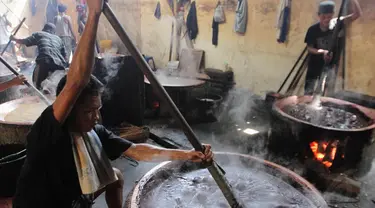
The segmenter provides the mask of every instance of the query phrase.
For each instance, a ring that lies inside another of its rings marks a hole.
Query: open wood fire
[[[326,167],[329,168],[331,167],[336,156],[337,150],[337,145],[339,141],[337,140],[335,140],[333,141],[328,142],[324,141],[323,142],[315,141],[311,142],[310,145],[311,151],[312,151],[314,155],[314,159],[315,159],[320,162]]]
[[[293,158],[297,157],[301,163],[304,177],[314,184],[321,191],[334,187],[335,191],[344,193],[353,196],[357,195],[360,190],[360,183],[352,178],[353,177],[361,161],[364,148],[373,143],[372,134],[374,128],[375,114],[375,110],[341,100],[326,97],[322,97],[322,105],[328,108],[318,112],[320,113],[309,112],[313,109],[307,109],[308,113],[301,107],[312,101],[312,96],[293,96],[273,101],[273,110],[274,114],[271,124],[271,137],[269,137],[269,146],[272,152]],[[308,115],[310,120],[301,115]],[[351,124],[349,125],[340,125],[342,124]],[[328,123],[333,125],[326,125]]]

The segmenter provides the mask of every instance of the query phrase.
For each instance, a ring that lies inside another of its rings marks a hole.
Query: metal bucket
[[[274,163],[257,158],[252,156],[234,153],[216,153],[215,156],[216,160],[220,165],[224,166],[233,161],[237,161],[239,166],[246,168],[250,171],[256,171],[257,173],[270,175],[290,185],[294,191],[310,201],[313,206],[311,207],[327,207],[327,205],[320,193],[313,185],[292,171]],[[144,175],[135,186],[128,197],[124,207],[129,208],[140,208],[148,196],[152,195],[152,190],[158,190],[158,187],[167,180],[176,175],[188,173],[198,169],[200,165],[189,162],[174,161],[172,162],[164,162],[154,168]],[[172,203],[175,199],[171,197],[167,198]]]
[[[23,153],[18,154],[17,153],[24,150],[25,146],[20,144],[17,145],[11,144],[7,145],[0,145],[0,185],[1,183],[0,190],[0,197],[12,197],[16,190],[16,184],[23,164],[26,157],[26,152],[21,152]],[[13,154],[17,154],[8,159],[4,160],[8,155],[8,157]]]

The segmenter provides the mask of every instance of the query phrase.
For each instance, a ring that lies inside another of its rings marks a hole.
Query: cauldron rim
[[[302,186],[306,187],[310,191],[312,195],[316,196],[318,201],[325,204],[321,204],[326,206],[326,203],[320,192],[309,182],[305,179],[296,173],[282,166],[272,162],[265,160],[249,155],[231,152],[215,152],[215,155],[231,156],[242,157],[251,161],[271,167],[283,174],[284,174]],[[140,208],[140,195],[142,192],[144,187],[157,172],[163,168],[163,167],[173,163],[179,162],[181,161],[166,161],[168,162],[163,162],[153,168],[144,175],[141,178],[136,184],[129,194],[130,196],[126,201],[124,207],[131,208]]]
[[[375,110],[353,103],[347,101],[329,97],[321,97],[321,101],[324,103],[328,102],[340,105],[350,105],[365,114],[369,118],[372,120],[372,124],[363,128],[353,129],[342,129],[322,126],[318,125],[305,121],[299,119],[289,115],[281,109],[289,104],[293,104],[306,103],[313,100],[313,96],[288,96],[290,97],[283,98],[279,100],[275,101],[272,107],[273,112],[282,117],[293,121],[298,123],[302,123],[311,126],[332,131],[343,132],[360,132],[370,130],[375,128]]]
[[[38,101],[40,102],[41,100],[36,96],[28,96],[30,97],[25,97],[13,100],[3,103],[0,104],[0,124],[5,125],[10,125],[27,126],[31,126],[33,125],[35,121],[31,122],[15,122],[5,121],[3,116],[4,116],[1,111],[1,109],[3,109],[8,108],[5,106],[15,105],[13,104],[18,104],[26,102]]]

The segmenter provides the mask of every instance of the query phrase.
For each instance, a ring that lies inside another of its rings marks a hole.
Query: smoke
[[[100,80],[105,84],[105,88],[102,96],[103,100],[110,100],[113,93],[111,89],[109,88],[107,84],[112,80],[117,78],[118,70],[119,70],[121,66],[121,62],[117,61],[120,60],[114,56],[117,56],[111,53],[104,53],[101,58],[102,60],[100,64],[100,69],[96,69],[100,71],[97,76],[101,76],[100,77],[96,77]]]
[[[62,70],[57,70],[54,72],[46,79],[41,83],[42,91],[47,93],[53,97],[51,98],[55,98],[56,93],[56,89],[58,84],[61,79],[66,73],[66,71]]]

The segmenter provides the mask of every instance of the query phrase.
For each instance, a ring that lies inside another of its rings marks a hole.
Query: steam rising
[[[41,83],[42,91],[47,92],[52,96],[55,96],[56,94],[56,88],[58,84],[61,79],[66,73],[66,71],[62,70],[57,70],[54,72],[46,79]]]
[[[116,55],[109,53],[105,53],[101,56],[102,60],[101,64],[99,71],[100,69],[100,72],[97,78],[102,81],[104,85],[107,85],[111,80],[116,79],[117,79],[117,73],[121,66],[121,62],[118,62],[116,58],[115,57]],[[103,93],[102,98],[105,100],[110,100],[113,93],[111,89],[110,88],[106,86]]]

